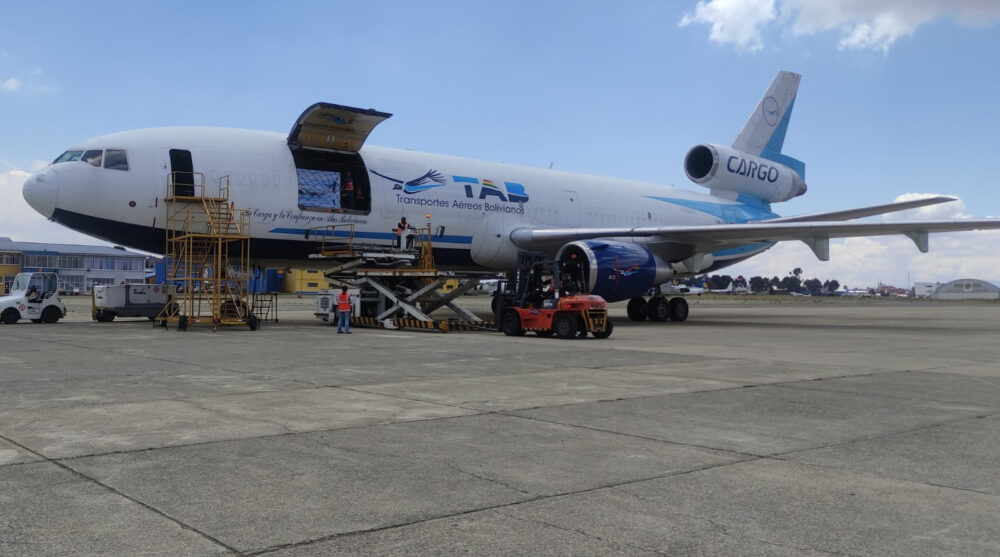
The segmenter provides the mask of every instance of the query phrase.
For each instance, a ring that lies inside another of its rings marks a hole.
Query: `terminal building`
[[[115,247],[27,242],[16,242],[7,237],[0,237],[0,279],[3,285],[3,293],[8,292],[16,274],[20,272],[40,271],[57,273],[61,290],[89,294],[94,285],[129,283],[144,283],[146,275],[146,255]]]

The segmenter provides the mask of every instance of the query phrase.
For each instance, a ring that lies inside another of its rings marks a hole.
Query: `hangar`
[[[959,279],[943,284],[936,288],[930,297],[934,299],[947,299],[951,300],[964,299],[1000,299],[1000,288],[988,281],[976,279]]]

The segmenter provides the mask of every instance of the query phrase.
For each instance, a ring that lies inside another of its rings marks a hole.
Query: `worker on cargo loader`
[[[402,248],[404,244],[403,241],[404,235],[407,235],[406,244],[408,248],[411,243],[411,235],[407,233],[409,230],[413,230],[413,226],[408,223],[405,216],[403,216],[397,225],[396,230],[396,248]]]
[[[337,298],[338,322],[337,334],[351,334],[350,329],[350,312],[351,308],[350,297],[348,293],[348,288],[345,284]]]

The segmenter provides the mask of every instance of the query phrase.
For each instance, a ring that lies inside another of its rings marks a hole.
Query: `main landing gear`
[[[689,309],[686,300],[682,297],[675,297],[668,299],[662,296],[655,296],[647,300],[640,296],[631,298],[627,306],[627,315],[631,321],[642,321],[648,319],[655,322],[663,322],[668,320],[680,322],[687,320]]]

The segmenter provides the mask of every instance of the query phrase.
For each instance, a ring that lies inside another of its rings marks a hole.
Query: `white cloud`
[[[887,52],[896,41],[914,33],[922,25],[941,17],[952,17],[962,25],[988,25],[1000,20],[1000,2],[989,0],[781,0],[762,1],[709,0],[698,2],[694,15],[685,14],[680,24],[707,23],[712,26],[710,40],[722,44],[734,44],[739,50],[758,51],[763,46],[762,27],[774,19],[795,37],[830,31],[840,31],[839,49],[873,50]],[[778,18],[774,16],[774,1],[778,2]],[[769,6],[770,13],[763,9],[765,4]]]
[[[782,242],[760,256],[719,272],[730,275],[783,277],[796,267],[803,268],[805,278],[834,279],[851,287],[875,286],[880,282],[905,288],[914,282],[946,282],[960,278],[975,278],[995,281],[1000,280],[1000,230],[930,234],[930,253],[921,254],[912,241],[903,236],[860,237],[830,242],[830,261],[820,262],[807,246],[799,242]],[[930,220],[971,218],[963,212],[966,205],[959,199],[952,202],[913,209],[883,216],[883,220],[914,219]],[[940,195],[934,194],[908,193],[897,197],[896,202]]]
[[[711,24],[710,40],[722,44],[732,43],[740,50],[751,52],[759,51],[763,45],[760,35],[760,27],[776,19],[774,0],[710,0],[698,2],[693,15],[686,13],[679,23],[680,27],[698,23]]]
[[[905,220],[936,220],[970,218],[972,217],[964,213],[966,203],[952,194],[947,197],[954,197],[955,201],[916,208],[882,215],[882,220],[886,221]],[[941,196],[943,194],[925,193],[906,193],[896,197],[894,202],[902,202]]]
[[[20,80],[15,77],[12,77],[7,80],[1,85],[0,84],[0,89],[11,91],[15,91],[20,88],[22,84]]]

